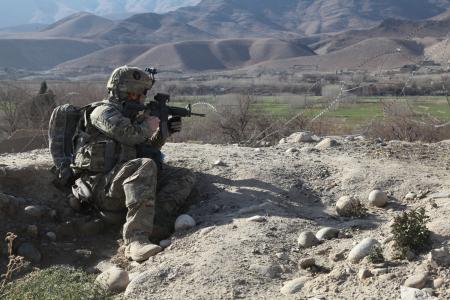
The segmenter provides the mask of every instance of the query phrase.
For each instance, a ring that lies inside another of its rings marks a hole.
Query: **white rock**
[[[329,148],[337,146],[338,144],[336,140],[329,138],[325,138],[319,143],[315,146],[315,149],[321,150],[325,150]]]
[[[217,227],[213,226],[209,226],[211,227],[207,227],[200,230],[199,235],[201,236],[205,236],[211,232]]]
[[[311,133],[307,132],[298,132],[292,134],[288,137],[286,138],[286,142],[289,143],[305,143],[314,142]]]
[[[114,264],[113,264],[108,260],[102,260],[104,261],[100,261],[95,267],[95,269],[102,273],[108,270],[108,269],[116,267]]]
[[[428,292],[424,291],[418,289],[401,286],[401,300],[433,300],[438,298],[432,297]]]
[[[363,280],[373,276],[373,275],[370,270],[366,269],[367,268],[363,268],[359,270],[358,274],[358,278],[361,280]]]
[[[441,277],[439,277],[433,280],[433,288],[437,289],[443,286],[445,282],[445,280]]]
[[[368,199],[368,201],[369,205],[379,207],[384,207],[387,203],[388,198],[385,192],[382,191],[377,189],[370,192]]]
[[[196,226],[196,222],[195,221],[190,215],[184,214],[178,217],[175,222],[175,231],[177,232],[190,229]]]
[[[286,138],[282,138],[279,142],[278,144],[280,145],[285,144],[286,144]]]
[[[290,154],[291,153],[295,153],[299,151],[297,148],[290,148],[286,150],[285,153]]]
[[[45,210],[44,208],[40,206],[32,205],[33,206],[28,206],[24,208],[24,213],[32,217],[39,218],[43,216],[45,212]]]
[[[319,240],[329,240],[338,237],[339,231],[338,229],[330,227],[326,227],[321,229],[316,233],[316,238]]]
[[[410,277],[405,281],[404,286],[414,288],[420,289],[424,288],[428,279],[428,274],[424,272],[419,272],[421,273],[416,273],[416,274]]]
[[[406,200],[414,200],[417,196],[417,194],[413,192],[409,192],[405,197]]]
[[[226,164],[223,160],[219,159],[220,160],[217,160],[214,162],[214,166],[226,166]]]
[[[51,241],[56,241],[57,237],[55,233],[53,232],[47,232],[46,234],[47,238]]]
[[[347,196],[342,196],[344,197],[340,197],[336,203],[336,212],[341,216],[348,217],[356,215],[359,210],[360,210],[361,206],[361,204],[359,200],[353,197]]]
[[[441,247],[443,248],[435,249],[431,250],[431,251],[428,256],[428,259],[431,264],[432,265],[436,267],[449,267],[450,265],[450,253],[448,248],[446,247]]]
[[[246,219],[248,220],[246,221],[251,222],[257,222],[262,223],[260,222],[265,222],[268,220],[263,216],[254,216]]]
[[[356,245],[350,252],[348,256],[348,260],[353,263],[358,263],[358,262],[369,254],[374,246],[379,245],[379,243],[376,239],[370,238],[366,238]]]
[[[300,234],[298,238],[298,245],[299,247],[308,248],[313,246],[319,244],[319,241],[314,234],[310,231],[305,231],[301,233]]]
[[[159,246],[163,248],[166,248],[170,246],[172,242],[173,241],[166,239],[168,240],[162,240],[159,242]]]
[[[130,281],[129,279],[128,272],[124,271],[124,270],[117,267],[113,267],[108,269],[104,272],[97,276],[96,281],[97,283],[109,291],[114,292],[120,292],[124,291],[127,287]]]
[[[280,290],[283,295],[288,296],[294,294],[298,292],[302,289],[304,285],[308,280],[308,278],[304,277],[300,277],[302,278],[297,278],[287,282],[284,285]]]

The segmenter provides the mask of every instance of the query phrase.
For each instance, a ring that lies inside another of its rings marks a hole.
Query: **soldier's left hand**
[[[181,117],[177,116],[173,116],[168,119],[168,128],[171,134],[172,133],[180,132],[182,128],[182,122]]]

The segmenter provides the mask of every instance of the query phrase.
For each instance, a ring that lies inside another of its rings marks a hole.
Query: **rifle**
[[[158,117],[160,120],[160,130],[163,138],[167,138],[169,135],[169,131],[168,124],[169,116],[181,118],[182,117],[187,117],[196,116],[205,117],[205,114],[193,113],[192,110],[191,104],[189,104],[184,108],[180,107],[168,106],[167,104],[170,100],[170,95],[162,93],[158,93],[154,96],[154,100],[151,101],[145,104],[141,104],[136,102],[131,101],[127,101],[124,108],[125,112],[125,115],[132,115],[138,112],[144,111],[147,115]]]

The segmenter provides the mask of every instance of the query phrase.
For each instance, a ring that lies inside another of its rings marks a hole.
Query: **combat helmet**
[[[145,95],[147,91],[151,89],[155,79],[146,72],[136,67],[122,66],[113,71],[108,81],[107,86],[108,92],[117,98],[122,99],[126,98],[128,93],[133,92],[137,94]]]

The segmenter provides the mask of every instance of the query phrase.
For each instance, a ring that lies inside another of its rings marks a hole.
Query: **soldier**
[[[84,123],[78,131],[72,168],[78,178],[73,188],[74,195],[79,199],[89,199],[105,215],[126,210],[126,218],[123,230],[126,257],[135,261],[143,261],[160,252],[162,248],[150,242],[149,238],[156,239],[168,234],[173,227],[173,219],[185,203],[195,183],[194,175],[191,171],[162,164],[160,149],[165,143],[159,128],[159,118],[150,116],[131,114],[126,110],[126,104],[130,101],[142,101],[154,82],[154,77],[138,68],[123,66],[114,70],[108,82],[109,99],[92,104],[86,112]],[[152,158],[139,157],[137,149],[144,145],[156,150],[159,155]],[[181,128],[181,119],[169,119],[168,125],[170,133],[180,132]]]

